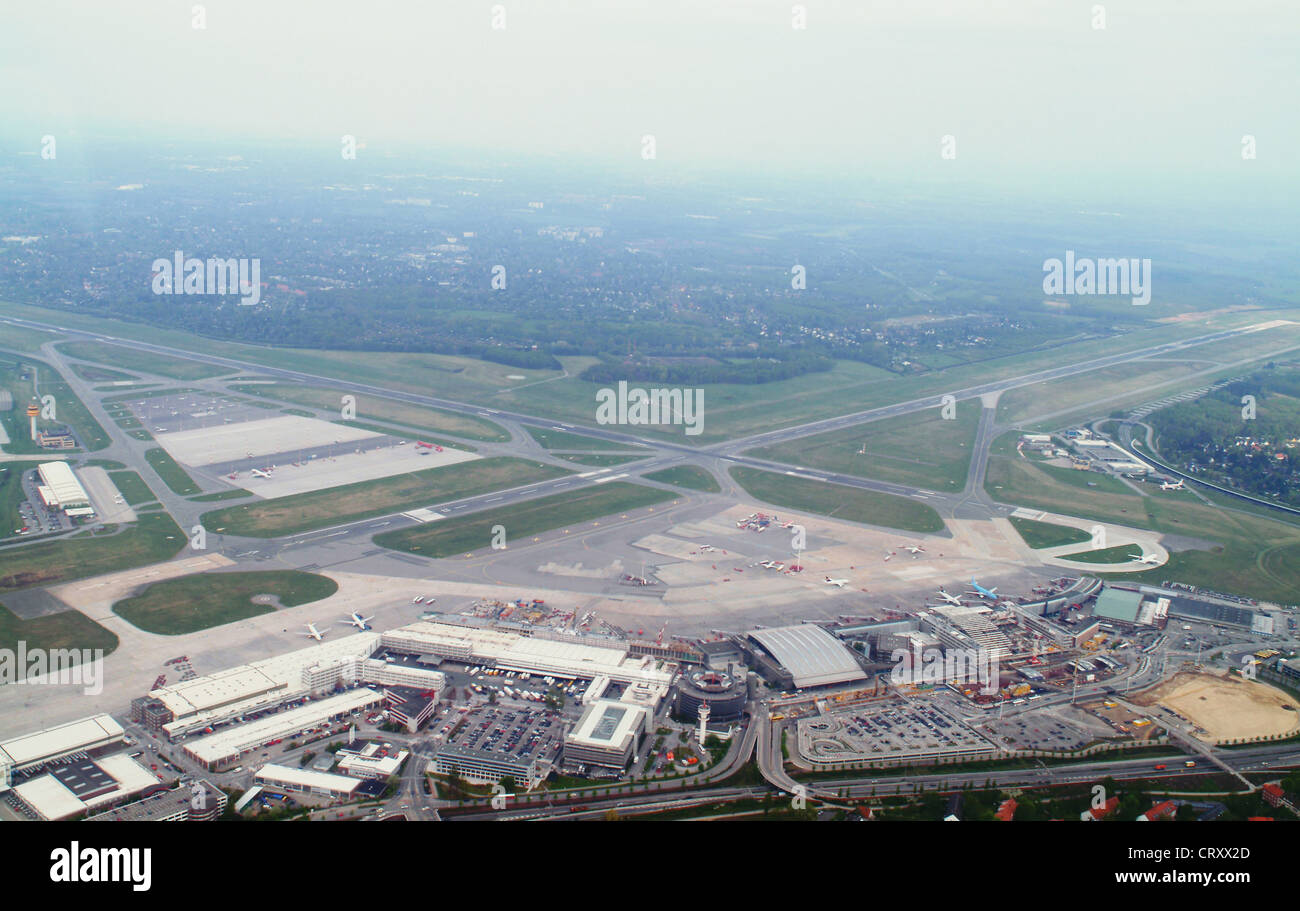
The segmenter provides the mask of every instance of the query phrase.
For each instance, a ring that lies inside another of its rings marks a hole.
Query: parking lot
[[[800,753],[810,759],[825,762],[841,761],[892,760],[992,751],[993,745],[974,730],[932,704],[917,702],[888,707],[851,709],[799,720],[797,727]]]
[[[544,709],[530,708],[510,708],[489,706],[470,711],[458,720],[449,720],[437,730],[439,739],[446,737],[446,743],[468,749],[515,755],[524,760],[553,761],[559,751],[565,727],[563,719],[555,713]]]
[[[989,722],[987,728],[990,736],[1001,745],[1020,750],[1071,751],[1084,747],[1095,738],[1084,730],[1041,712],[1030,712]]]

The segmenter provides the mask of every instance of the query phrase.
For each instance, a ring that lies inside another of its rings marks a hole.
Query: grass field
[[[1289,348],[1300,344],[1300,326],[1281,326],[1161,358],[1108,367],[1088,373],[1085,378],[1070,377],[1009,390],[1000,397],[997,416],[1000,423],[1023,423],[1048,415],[1058,415],[1062,418],[1078,409],[1087,408],[1102,413],[1129,408],[1186,389],[1196,388],[1245,369],[1239,362],[1248,360],[1263,361],[1279,356]]]
[[[33,463],[22,461],[0,462],[0,538],[8,537],[17,529],[21,529],[24,524],[18,507],[26,500],[21,483],[21,478],[24,472],[34,467]]]
[[[1138,544],[1127,544],[1108,548],[1102,548],[1094,550],[1087,550],[1066,554],[1060,554],[1060,558],[1078,562],[1096,564],[1105,564],[1126,563],[1143,557],[1143,549]]]
[[[33,353],[38,352],[42,344],[59,340],[62,336],[58,333],[7,324],[0,325],[0,348],[26,353]]]
[[[145,455],[146,459],[170,490],[179,495],[188,496],[202,493],[201,489],[175,460],[163,449],[156,447],[146,451]]]
[[[111,404],[115,404],[135,401],[141,399],[163,396],[169,396],[195,392],[195,387],[169,387],[165,386],[157,389],[127,392],[105,397],[101,400],[106,407]]]
[[[37,430],[61,430],[64,424],[71,426],[84,448],[93,451],[108,447],[109,437],[59,373],[44,363],[25,358],[15,360],[0,356],[0,388],[9,388],[15,407],[0,416],[10,440],[5,446],[6,451],[18,454],[46,453],[31,438],[29,423],[25,410],[26,405],[35,396],[43,400],[45,396],[53,396],[54,420],[37,417]]]
[[[241,489],[233,489],[188,498],[193,502],[214,502],[235,499],[241,499],[247,497],[252,496],[251,492]]]
[[[646,479],[679,487],[711,493],[720,493],[721,488],[716,479],[711,473],[699,467],[687,465],[662,470],[644,475]]]
[[[109,472],[109,476],[122,494],[127,503],[133,507],[142,504],[155,501],[157,497],[137,472],[129,470]]]
[[[89,382],[112,382],[139,379],[133,375],[101,367],[76,363],[71,363],[69,368],[80,377]]]
[[[493,526],[499,525],[505,528],[508,546],[510,541],[610,515],[653,505],[672,499],[674,495],[670,492],[629,483],[612,482],[458,517],[378,535],[373,540],[381,546],[431,557],[444,557],[468,553],[490,545],[493,538]]]
[[[65,356],[117,368],[183,380],[197,380],[234,373],[232,369],[147,352],[105,342],[91,341],[70,341],[60,343],[56,346]]]
[[[1076,543],[1083,543],[1089,541],[1091,536],[1081,529],[1012,516],[1008,519],[1028,545],[1035,550]]]
[[[730,469],[731,477],[752,496],[774,505],[822,515],[837,519],[909,531],[931,533],[942,531],[945,527],[943,520],[933,508],[917,501],[893,495],[793,477],[779,473],[737,466]]]
[[[0,603],[0,647],[17,651],[19,641],[28,649],[102,649],[105,656],[117,648],[119,641],[114,634],[74,609],[26,620],[20,618]]]
[[[750,450],[746,454],[763,459],[945,492],[959,491],[964,488],[974,439],[981,411],[979,399],[958,402],[954,419],[945,421],[939,408],[891,418]]]
[[[1169,562],[1137,574],[1125,573],[1121,578],[1178,581],[1201,587],[1286,604],[1300,604],[1300,527],[1256,512],[1203,504],[1189,494],[1176,496],[1153,489],[1148,497],[1140,496],[1118,481],[1099,474],[1040,465],[1014,457],[991,458],[986,486],[990,494],[1000,502],[1029,506],[1078,517],[1126,525],[1211,542],[1209,549],[1171,550]],[[1088,488],[1085,481],[1092,480],[1099,486]]]
[[[856,362],[838,362],[831,371],[774,383],[752,385],[706,384],[704,434],[685,438],[679,426],[646,432],[703,444],[971,386],[1029,372],[1143,348],[1164,342],[1261,321],[1260,313],[1221,312],[1193,321],[1164,323],[1110,338],[1083,340],[1029,352],[1024,351],[913,376],[900,376]],[[349,379],[579,423],[593,422],[598,384],[582,382],[577,376],[590,359],[562,358],[567,376],[555,371],[525,370],[464,357],[441,355],[268,348],[202,338],[185,332],[0,301],[0,313],[134,338],[149,342],[340,378],[340,384]],[[1184,356],[1207,358],[1213,353],[1192,349]],[[1270,316],[1289,316],[1291,311],[1276,311]],[[509,380],[509,375],[522,375],[524,380]]]
[[[633,444],[618,443],[561,430],[526,427],[526,431],[542,446],[548,450],[583,451],[630,451],[644,448]]]
[[[605,467],[614,466],[636,461],[646,458],[645,454],[622,455],[614,454],[579,454],[557,453],[555,457],[567,461],[586,466]]]
[[[1151,527],[1147,518],[1143,498],[1115,478],[1095,472],[1039,464],[1014,456],[996,456],[989,459],[985,480],[986,491],[997,501],[1033,507],[1061,514],[1143,528]]]
[[[415,431],[449,434],[479,441],[504,442],[510,439],[510,434],[497,424],[483,418],[366,395],[352,393],[344,386],[328,388],[287,383],[234,384],[231,388],[245,394],[328,410],[340,416],[343,395],[355,395],[355,420],[379,420],[408,427]]]
[[[321,575],[293,570],[245,572],[212,572],[166,580],[147,586],[143,592],[114,603],[113,611],[140,629],[160,635],[182,635],[274,611],[274,607],[252,603],[251,598],[258,594],[276,595],[283,606],[290,607],[317,601],[336,593],[338,586],[333,580]]]
[[[137,522],[123,526],[109,526],[97,534],[86,531],[71,537],[0,550],[0,590],[13,590],[74,580],[163,561],[175,556],[188,542],[168,513],[158,512],[138,516]]]
[[[410,473],[317,491],[250,503],[205,513],[201,520],[208,530],[251,537],[277,537],[412,509],[433,503],[507,489],[562,476],[571,473],[561,468],[510,457],[496,457]]]

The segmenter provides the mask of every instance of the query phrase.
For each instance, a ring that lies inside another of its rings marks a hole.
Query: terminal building
[[[577,637],[547,638],[526,635],[501,629],[459,625],[438,621],[423,620],[382,634],[382,644],[386,649],[416,655],[431,655],[467,663],[485,664],[506,671],[523,671],[569,679],[592,679],[603,675],[616,682],[628,684],[642,682],[667,688],[672,681],[672,671],[662,669],[663,660],[650,656],[633,656],[626,645],[609,640],[599,645],[584,642]]]
[[[117,748],[123,743],[124,731],[120,724],[107,714],[101,714],[0,742],[0,793],[9,790],[16,776],[38,771],[44,766],[66,758],[82,754],[92,756]]]
[[[752,666],[773,685],[785,688],[819,687],[865,679],[867,675],[853,654],[845,645],[819,626],[811,624],[753,630],[747,636]]]
[[[437,693],[445,686],[445,676],[440,671],[402,663],[392,663],[371,657],[380,647],[380,636],[372,632],[364,632],[156,689],[132,702],[132,719],[173,739],[248,715],[273,709],[283,704],[336,691],[339,687],[367,683],[385,686],[404,686]]]

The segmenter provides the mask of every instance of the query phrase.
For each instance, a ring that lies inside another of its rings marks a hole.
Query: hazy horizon
[[[1105,29],[1093,29],[1093,4],[895,2],[862,12],[849,3],[807,1],[807,28],[793,29],[790,2],[651,3],[548,0],[504,2],[505,29],[492,28],[495,2],[479,2],[455,8],[412,8],[383,0],[360,7],[330,0],[296,11],[243,0],[205,4],[206,29],[192,29],[191,5],[148,0],[118,10],[77,2],[56,2],[0,13],[0,73],[13,90],[0,99],[0,138],[18,154],[37,154],[44,134],[62,139],[60,154],[71,159],[76,138],[117,137],[146,142],[205,141],[216,148],[319,144],[324,156],[337,156],[341,135],[355,135],[363,156],[489,151],[503,159],[592,163],[622,170],[645,166],[668,175],[711,172],[758,173],[793,179],[876,176],[1034,184],[1078,175],[1140,185],[1153,178],[1181,184],[1212,177],[1230,194],[1251,191],[1259,178],[1292,180],[1291,153],[1300,139],[1292,104],[1300,70],[1292,41],[1300,12],[1268,2],[1236,4],[1230,14],[1212,5],[1159,0],[1133,10],[1105,3]],[[1243,161],[1240,144],[1247,133],[1257,138],[1258,159]],[[642,136],[655,136],[656,160],[642,161]],[[944,136],[955,137],[955,160],[940,156]]]

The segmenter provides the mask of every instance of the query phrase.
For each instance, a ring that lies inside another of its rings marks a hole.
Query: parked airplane
[[[699,550],[702,552],[711,552],[716,549],[713,545],[704,544],[699,546]]]
[[[1157,564],[1159,561],[1159,556],[1156,554],[1144,554],[1138,562],[1145,564]]]
[[[1162,482],[1161,486],[1161,490],[1184,490],[1184,481],[1181,479],[1176,482]]]
[[[324,633],[316,629],[313,623],[307,623],[307,632],[300,634],[320,642],[324,637]]]
[[[959,606],[963,605],[961,599],[948,593],[945,590],[941,589],[937,592],[938,595],[950,604]]]
[[[832,579],[829,577],[825,577],[825,583],[828,584],[833,585],[841,589],[845,587],[849,580],[847,579]]]
[[[257,469],[252,469],[250,473],[253,477],[262,478],[270,478],[271,476],[270,472]]]
[[[375,618],[373,617],[362,617],[354,612],[350,614],[350,618],[340,622],[341,623],[354,626],[363,631],[371,629],[367,622]]]
[[[996,600],[996,587],[989,589],[979,585],[972,577],[971,584],[975,591],[970,594],[980,596],[992,600]]]
[[[925,551],[924,547],[919,545],[900,545],[911,553],[915,555],[921,553]]]

